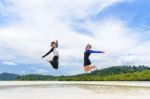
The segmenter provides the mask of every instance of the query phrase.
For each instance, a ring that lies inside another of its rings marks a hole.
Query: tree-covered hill
[[[0,73],[0,78],[1,82],[3,80],[14,80],[19,77],[19,75],[11,73]]]
[[[28,80],[32,81],[41,80],[55,80],[55,77],[50,75],[46,75],[34,74],[31,74],[27,75],[23,75],[16,78],[16,80]]]
[[[16,80],[23,81],[21,80],[35,81],[39,80],[46,81],[115,81],[113,80],[120,81],[127,81],[125,80],[134,81],[141,81],[145,80],[146,81],[150,81],[150,67],[146,66],[113,66],[111,67],[102,69],[93,71],[93,72],[69,76],[54,76],[48,75],[32,74],[24,75],[20,75],[5,73],[0,74],[0,80]]]
[[[133,66],[111,66],[113,67],[106,68],[99,70],[94,71],[91,73],[89,74],[92,75],[99,75],[103,76],[107,75],[111,75],[124,73],[128,73],[141,71],[146,70],[150,70],[150,67],[144,66],[137,66],[139,67]]]

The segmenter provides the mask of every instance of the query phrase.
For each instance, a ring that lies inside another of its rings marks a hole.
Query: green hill
[[[23,75],[19,75],[8,73],[4,73],[0,74],[0,80],[10,80],[29,81],[35,81],[39,80],[46,81],[150,81],[150,67],[144,66],[111,66],[113,67],[105,68],[100,70],[96,70],[90,73],[81,74],[69,76],[57,76],[45,75],[33,74]]]
[[[145,71],[135,72],[122,74],[114,75],[107,76],[102,79],[104,80],[108,80],[115,81],[115,80],[119,81],[117,80],[122,81],[150,81],[150,70],[143,70]]]
[[[106,68],[99,70],[94,71],[90,73],[86,74],[77,75],[68,77],[59,77],[59,80],[75,81],[128,81],[126,80],[130,81],[134,81],[132,80],[137,81],[145,80],[148,81],[146,80],[150,81],[150,67],[144,66],[137,66],[139,67],[133,66],[115,66],[107,68]]]
[[[143,71],[134,72],[128,73],[123,73],[119,74],[107,75],[103,76],[99,75],[82,75],[66,77],[67,76],[61,77],[59,77],[59,80],[62,81],[150,81],[150,70],[145,70]]]
[[[0,73],[0,78],[1,82],[3,79],[4,81],[9,80],[14,80],[18,78],[19,76],[19,75],[11,73]]]
[[[16,78],[16,80],[28,80],[32,81],[41,80],[55,80],[55,77],[50,75],[44,75],[34,74],[31,74],[27,75],[23,75]]]
[[[133,66],[111,66],[113,67],[106,68],[99,70],[94,71],[91,73],[89,74],[92,75],[99,75],[103,76],[107,75],[111,75],[124,73],[128,73],[140,71],[146,70],[150,70],[150,67],[144,66],[137,66],[139,67]]]

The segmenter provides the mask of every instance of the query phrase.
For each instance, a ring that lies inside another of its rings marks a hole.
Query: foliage
[[[22,75],[18,76],[20,75],[6,73],[0,74],[0,80],[19,80],[24,81],[28,80],[29,81],[35,81],[39,80],[46,81],[150,81],[150,67],[144,66],[111,66],[113,67],[105,68],[100,70],[96,70],[90,73],[81,74],[70,76],[58,76],[44,75],[36,74]]]

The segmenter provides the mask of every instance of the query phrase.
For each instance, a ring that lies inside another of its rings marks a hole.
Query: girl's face
[[[58,47],[57,46],[56,43],[53,43],[52,46],[54,48]]]
[[[90,50],[91,49],[91,45],[87,45],[86,50]]]

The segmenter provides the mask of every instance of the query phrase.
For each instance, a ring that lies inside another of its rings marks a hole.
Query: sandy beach
[[[57,85],[58,83],[58,85],[63,84],[67,84],[74,85],[72,84],[81,85],[79,84],[90,85],[88,84],[93,85],[105,85],[112,86],[110,85],[119,86],[131,86],[146,87],[150,87],[150,82],[148,81],[140,81],[142,82],[138,81],[1,81],[0,84],[0,86],[16,86],[29,85],[27,86],[34,85],[44,85],[53,84]]]
[[[1,99],[101,99],[99,98],[106,99],[149,99],[150,95],[150,83],[148,82],[105,82],[69,82],[45,81],[21,81],[4,81],[0,82],[0,95]]]

